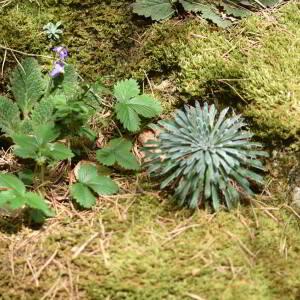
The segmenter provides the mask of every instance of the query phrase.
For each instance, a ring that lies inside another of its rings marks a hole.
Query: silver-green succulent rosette
[[[263,177],[255,172],[265,170],[259,157],[268,157],[267,153],[261,150],[262,144],[251,141],[253,134],[246,130],[246,124],[239,114],[227,117],[229,108],[223,109],[219,115],[214,105],[209,106],[206,102],[202,108],[197,101],[195,107],[185,106],[184,110],[177,110],[173,120],[159,121],[160,133],[157,140],[146,143],[144,150],[146,154],[146,166],[151,176],[157,176],[162,177],[161,188],[168,186],[175,188],[175,198],[180,206],[187,206],[194,209],[202,205],[209,206],[218,211],[223,202],[229,210],[239,203],[241,192],[253,195],[251,183],[263,184]]]

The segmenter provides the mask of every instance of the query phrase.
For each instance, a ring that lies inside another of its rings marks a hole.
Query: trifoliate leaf
[[[110,141],[109,144],[102,149],[96,152],[97,160],[103,164],[107,166],[111,166],[117,163],[117,164],[126,169],[135,170],[139,169],[139,164],[136,158],[131,152],[132,146],[131,142],[123,138],[118,138]]]
[[[172,1],[168,0],[138,0],[132,5],[133,9],[134,13],[135,13],[142,16],[149,17],[153,20],[158,21],[170,18],[174,13],[175,11],[172,5]]]
[[[156,101],[153,97],[144,94],[139,96],[139,90],[138,85],[136,81],[132,79],[128,80],[122,81],[115,85],[114,94],[118,101],[115,106],[115,110],[118,118],[126,129],[133,132],[139,130],[141,121],[140,116],[144,117],[149,118],[157,116],[161,113],[162,109],[160,103]]]
[[[80,165],[77,176],[76,176],[79,182],[89,187],[97,193],[97,194],[102,195],[110,195],[115,193],[118,191],[118,187],[116,183],[113,182],[110,178],[106,176],[98,175],[98,172],[96,166],[91,164],[85,163],[81,165]]]
[[[106,176],[102,176],[98,175],[93,178],[93,179],[89,181],[88,186],[95,192],[99,195],[110,195],[115,194],[118,190],[119,189],[118,186],[113,180]]]
[[[73,184],[70,188],[70,191],[72,196],[76,201],[78,204],[85,208],[91,208],[96,202],[96,198],[87,186],[82,183],[75,183],[77,184]]]
[[[140,89],[138,84],[136,80],[132,79],[127,80],[119,81],[114,87],[114,95],[118,101],[119,102],[125,102],[134,97],[138,96],[140,92]]]
[[[87,184],[95,177],[98,175],[97,169],[95,165],[88,163],[80,163],[80,164],[79,168],[75,174],[77,180],[82,183]]]
[[[142,116],[146,118],[151,118],[157,116],[161,113],[162,109],[160,103],[157,101],[152,97],[144,94],[145,95],[140,95],[132,99],[128,102],[128,106],[129,106],[137,113]]]
[[[124,103],[118,103],[115,105],[115,109],[117,113],[117,118],[120,120],[124,127],[125,128],[132,132],[134,132],[139,130],[141,121],[139,116],[138,115],[128,104]]]

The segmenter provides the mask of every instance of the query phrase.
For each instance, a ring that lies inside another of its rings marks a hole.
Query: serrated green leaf
[[[124,103],[117,103],[115,106],[115,110],[117,114],[117,117],[121,122],[126,129],[132,132],[138,131],[139,130],[141,121],[139,116],[138,115],[128,104]]]
[[[20,171],[18,173],[18,178],[26,185],[31,185],[33,182],[35,174],[34,173],[32,170],[29,169],[25,170],[27,169]]]
[[[140,92],[140,89],[137,81],[133,79],[128,79],[130,80],[125,80],[117,82],[114,87],[114,95],[119,102],[125,102],[129,100],[134,97],[138,96]]]
[[[210,7],[210,6],[206,4],[200,3],[196,1],[192,0],[179,0],[179,2],[183,7],[185,11],[190,12],[200,12],[205,11],[211,8]]]
[[[31,116],[31,120],[33,127],[35,126],[39,126],[42,124],[54,124],[55,118],[53,113],[54,113],[54,103],[47,98],[46,99],[42,99],[39,103],[36,104],[32,112]]]
[[[98,175],[98,172],[96,166],[92,164],[88,164],[87,163],[80,165],[77,176],[76,176],[79,182],[90,188],[95,192],[100,195],[110,195],[116,193],[118,190],[118,185],[112,180],[108,177],[106,176]]]
[[[87,184],[91,181],[92,181],[94,177],[98,176],[98,174],[96,166],[92,164],[86,163],[84,163],[80,165],[77,176],[76,177],[78,181],[82,183]]]
[[[134,13],[135,13],[142,16],[149,17],[153,20],[158,21],[170,18],[175,12],[175,11],[170,0],[138,0],[132,5],[133,9]]]
[[[38,194],[33,192],[27,192],[24,197],[25,199],[25,204],[31,208],[36,209],[42,211],[45,216],[50,217],[54,216],[54,214],[49,208],[46,202],[45,203],[45,199]]]
[[[135,170],[139,169],[139,164],[136,158],[131,152],[132,146],[131,142],[123,138],[118,138],[110,141],[109,144],[102,149],[96,152],[97,160],[103,164],[109,166],[111,166],[117,163],[123,168],[131,170]]]
[[[38,150],[39,146],[35,137],[27,135],[19,134],[13,134],[12,138],[15,144],[14,149],[14,154],[22,158],[35,158],[36,154]]]
[[[12,134],[14,132],[18,131],[19,125],[21,122],[19,109],[16,103],[2,96],[0,96],[0,129],[4,132],[8,134]]]
[[[56,143],[50,144],[50,142],[47,146],[46,154],[50,156],[55,160],[59,161],[60,160],[66,160],[71,158],[75,156],[74,155],[72,151],[66,146],[64,144]]]
[[[118,190],[119,189],[118,186],[113,180],[106,176],[101,176],[97,175],[91,180],[86,184],[95,192],[99,195],[110,195],[115,194]]]
[[[73,65],[66,65],[64,69],[64,72],[63,76],[59,76],[53,79],[54,89],[51,95],[54,96],[61,95],[65,96],[66,99],[72,99],[77,96],[80,90],[80,87],[78,81],[78,75]]]
[[[77,184],[73,184],[70,188],[70,192],[72,196],[79,205],[85,208],[90,208],[95,205],[96,201],[96,198],[87,186],[82,183],[75,183]]]
[[[115,106],[115,110],[117,114],[117,117],[121,122],[125,128],[132,132],[139,130],[141,121],[140,116],[148,118],[153,117],[159,115],[162,110],[160,103],[156,101],[153,97],[144,94],[142,95],[138,95],[139,89],[136,81],[131,79],[131,80],[122,81],[115,86],[115,90],[114,94],[118,101]]]
[[[8,190],[12,190],[16,192],[17,194],[24,195],[26,191],[25,185],[24,185],[22,181],[15,176],[10,174],[0,174],[0,188],[7,188]]]
[[[145,95],[140,95],[130,100],[128,103],[133,110],[140,115],[146,118],[151,118],[157,116],[162,112],[162,108],[159,102],[152,97],[144,94]]]
[[[222,5],[225,11],[228,15],[231,15],[238,18],[241,18],[249,16],[252,13],[247,9],[237,5],[228,4],[224,3],[224,5],[222,2]]]
[[[47,143],[49,143],[57,139],[59,135],[59,131],[50,124],[40,124],[40,126],[38,128],[37,125],[34,129],[34,133],[36,140],[39,145],[44,145]]]
[[[19,107],[25,116],[28,115],[32,108],[38,101],[42,96],[45,90],[46,84],[37,61],[32,58],[26,58],[14,71],[12,75],[11,80],[12,91],[14,95],[16,101]]]
[[[13,203],[17,196],[15,190],[7,190],[5,191],[0,191],[0,207],[2,208],[6,207],[11,209],[10,204],[11,203]],[[21,206],[23,205],[21,202]],[[1,188],[3,188],[2,186]],[[18,203],[18,200],[17,201]]]
[[[0,207],[2,207],[6,208],[10,210],[14,210],[22,208],[25,204],[25,198],[23,194],[19,194],[16,190],[7,190],[9,191],[4,191],[0,192]]]

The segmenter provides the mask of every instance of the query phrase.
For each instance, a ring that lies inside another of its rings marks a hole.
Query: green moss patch
[[[225,212],[213,215],[200,211],[192,215],[186,211],[177,211],[167,204],[161,203],[158,198],[151,196],[144,196],[101,205],[93,212],[82,213],[80,219],[75,215],[68,217],[69,213],[60,215],[57,220],[50,221],[44,231],[34,232],[24,227],[18,234],[7,235],[1,234],[1,258],[0,292],[4,299],[40,299],[44,296],[61,298],[76,297],[83,299],[191,299],[196,296],[207,299],[296,299],[299,292],[300,269],[296,267],[300,252],[299,220],[287,209],[275,209],[267,200],[263,206],[257,203],[230,213]]]
[[[300,5],[295,2],[291,2],[272,15],[253,16],[243,21],[231,30],[227,32],[209,27],[199,21],[193,20],[183,22],[165,23],[152,28],[146,35],[140,54],[140,62],[136,65],[149,71],[164,72],[169,71],[171,77],[176,79],[178,90],[189,98],[211,98],[236,107],[254,123],[257,134],[263,138],[270,140],[274,138],[278,140],[299,139],[300,121],[300,65],[299,61],[300,53]]]

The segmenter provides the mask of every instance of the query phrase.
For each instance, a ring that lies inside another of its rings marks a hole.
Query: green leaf
[[[74,155],[72,151],[66,146],[64,144],[56,143],[50,144],[50,142],[47,146],[47,152],[46,150],[47,155],[51,156],[53,159],[58,161],[61,160],[66,160],[71,158],[75,156]]]
[[[142,116],[146,118],[151,118],[159,115],[162,111],[161,104],[152,97],[144,94],[136,97],[130,100],[128,104],[135,112]]]
[[[141,121],[140,116],[144,117],[149,118],[157,116],[161,113],[162,109],[160,103],[150,96],[144,94],[142,95],[138,95],[139,91],[138,85],[136,81],[132,79],[124,81],[122,81],[116,84],[114,94],[118,101],[115,106],[115,110],[118,118],[126,129],[133,132],[139,130]]]
[[[34,132],[36,140],[39,145],[44,145],[57,139],[59,135],[59,131],[52,126],[54,125],[48,124],[40,124],[40,126],[34,128]]]
[[[138,96],[140,92],[140,89],[138,84],[136,80],[132,79],[127,80],[119,81],[114,87],[114,95],[119,102],[125,102],[129,100],[134,97]]]
[[[25,170],[19,171],[18,174],[19,179],[26,185],[31,185],[33,183],[34,177],[35,175],[33,171],[29,169],[27,169]]]
[[[38,103],[36,104],[33,110],[31,115],[31,119],[33,127],[35,126],[39,126],[42,124],[54,124],[55,119],[54,114],[54,104],[51,100],[50,102],[48,97],[47,99],[43,99]]]
[[[37,209],[41,211],[46,215],[44,216],[50,217],[54,216],[54,214],[49,208],[46,202],[45,203],[45,199],[38,194],[33,192],[27,192],[25,195],[25,204],[31,208]]]
[[[9,190],[13,190],[17,192],[17,194],[23,195],[25,194],[26,190],[25,186],[22,181],[15,176],[10,174],[0,174],[0,188],[6,188]]]
[[[75,69],[72,65],[66,65],[64,69],[64,75],[62,76],[57,77],[53,79],[54,85],[54,89],[52,92],[52,96],[63,95],[67,99],[72,99],[76,96],[77,96],[80,90],[80,87],[78,83],[78,75]]]
[[[122,167],[126,169],[133,170],[139,170],[139,164],[136,158],[131,152],[132,146],[131,142],[123,138],[118,138],[110,141],[109,144],[102,149],[96,152],[97,160],[103,164],[107,166],[111,166],[117,163]]]
[[[142,16],[149,17],[153,20],[158,21],[163,20],[169,18],[173,15],[175,11],[173,8],[171,1],[167,0],[138,0],[132,5],[133,9],[134,13],[135,13]]]
[[[10,134],[18,130],[19,125],[21,121],[19,109],[16,103],[4,97],[0,96],[0,129],[4,132],[8,134]]]
[[[139,116],[138,115],[128,104],[124,103],[117,103],[115,106],[115,110],[117,114],[117,118],[120,120],[124,127],[125,128],[132,132],[138,131],[140,129],[140,125],[141,121]]]
[[[4,191],[1,191],[0,194],[0,207],[2,208],[7,207],[11,209],[10,204],[10,203],[14,203],[17,196],[15,190],[8,190]],[[23,204],[22,202],[21,207]],[[17,202],[19,202],[18,199]]]
[[[106,176],[98,175],[97,169],[95,165],[85,163],[80,166],[78,173],[77,178],[79,182],[84,184],[89,187],[97,193],[97,194],[102,195],[110,195],[116,193],[118,190],[118,185],[108,177]]]
[[[88,187],[82,183],[75,183],[77,184],[73,184],[70,188],[70,191],[72,196],[76,201],[78,204],[85,208],[91,208],[96,202],[96,198],[92,193]]]
[[[14,71],[12,75],[11,80],[12,91],[19,107],[24,114],[24,115],[28,115],[32,108],[38,101],[44,93],[46,84],[37,61],[32,58],[26,58],[22,63],[22,65],[17,67]]]
[[[21,208],[25,205],[25,199],[23,195],[17,193],[16,190],[7,190],[9,191],[4,191],[0,192],[0,207],[8,208],[9,210],[13,210]]]
[[[78,172],[78,174],[75,174],[78,181],[82,183],[87,184],[91,181],[92,181],[94,177],[98,176],[98,174],[96,166],[92,164],[87,163],[83,163],[82,165],[81,163]]]
[[[71,65],[66,65],[65,68],[65,74],[64,72],[62,87],[64,94],[67,98],[71,98],[75,96],[78,92],[79,88],[78,81],[78,75],[75,70],[75,68]]]
[[[98,176],[100,175],[96,176],[87,183],[88,186],[95,192],[99,195],[110,195],[115,194],[118,190],[119,189],[118,186],[113,180],[106,176]]]
[[[238,18],[246,17],[250,15],[251,13],[248,9],[244,8],[243,7],[230,4],[225,4],[225,3],[221,5],[224,7],[225,12],[229,15],[231,15]]]
[[[12,137],[13,140],[16,145],[15,144],[14,151],[15,155],[16,155],[22,158],[36,158],[37,153],[39,146],[37,142],[35,137],[27,135],[19,134],[14,134]]]

